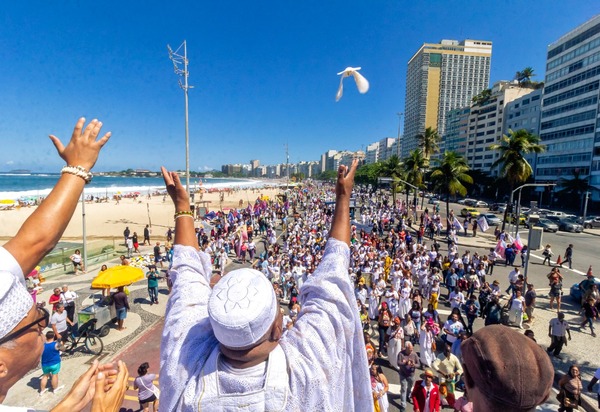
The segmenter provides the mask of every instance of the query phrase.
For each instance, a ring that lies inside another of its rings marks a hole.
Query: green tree
[[[572,179],[561,178],[558,183],[560,188],[557,192],[564,198],[564,202],[580,208],[581,212],[583,208],[583,197],[582,195],[591,189],[587,176],[582,178],[580,169],[575,169],[572,173]],[[581,199],[581,204],[577,205],[577,200]]]
[[[298,172],[290,175],[290,179],[295,182],[301,182],[305,177],[304,173],[300,172]]]
[[[433,127],[428,127],[423,134],[419,134],[417,137],[418,142],[418,146],[422,152],[426,165],[428,166],[431,155],[435,153],[439,152],[439,145],[440,137],[436,129],[431,128]]]
[[[315,176],[316,181],[317,180],[321,180],[325,181],[334,180],[337,178],[337,171],[335,170],[329,170],[321,173]]]
[[[527,83],[531,82],[531,78],[535,76],[533,68],[528,66],[521,71],[517,71],[515,75],[515,80],[517,80],[520,84]]]
[[[427,161],[420,149],[416,149],[409,153],[408,157],[404,159],[404,176],[407,182],[419,188],[423,186],[423,181],[424,171],[427,165]],[[418,197],[417,189],[414,189],[415,193],[415,199]],[[408,194],[408,187],[407,192]]]
[[[492,165],[492,169],[500,165],[500,175],[505,177],[509,183],[511,194],[516,185],[524,182],[532,175],[533,171],[531,166],[524,156],[530,153],[541,153],[545,150],[545,146],[540,144],[540,140],[539,136],[535,135],[524,129],[520,129],[516,131],[509,130],[509,135],[504,135],[498,143],[490,145],[490,150],[496,150],[500,152],[500,156]],[[508,207],[506,207],[502,230],[504,230],[508,211]]]
[[[483,90],[472,98],[472,103],[480,105],[482,105],[488,102],[492,96],[492,90],[488,88]]]
[[[435,192],[444,194],[446,198],[446,216],[450,215],[449,203],[450,197],[459,194],[463,196],[466,195],[466,188],[463,184],[470,184],[474,181],[468,173],[470,169],[465,160],[461,155],[453,151],[446,151],[441,159],[437,161],[438,165],[433,170],[431,174],[431,178]]]
[[[391,187],[392,195],[392,199],[395,206],[396,203],[396,194],[398,190],[401,185],[400,179],[402,178],[403,172],[403,166],[401,161],[397,155],[392,155],[390,158],[383,162],[380,171],[380,177],[387,177],[392,178]]]
[[[361,184],[370,184],[374,186],[378,185],[377,178],[381,176],[382,161],[370,164],[365,164],[359,167],[356,172],[355,177],[355,182]]]

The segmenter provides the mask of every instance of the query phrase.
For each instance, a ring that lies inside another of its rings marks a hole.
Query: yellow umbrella
[[[109,268],[98,275],[92,282],[91,288],[96,289],[117,288],[117,287],[129,285],[135,282],[145,279],[145,275],[142,269],[130,266],[122,265]]]
[[[0,199],[0,204],[12,204],[16,203],[16,201],[11,199],[2,199],[1,201]]]

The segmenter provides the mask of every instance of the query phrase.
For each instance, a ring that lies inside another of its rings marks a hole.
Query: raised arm
[[[44,256],[56,246],[68,224],[74,212],[81,195],[85,182],[84,178],[75,175],[63,172],[57,183],[46,199],[42,202],[24,223],[14,238],[7,242],[4,247],[18,262],[24,274],[31,272]],[[49,135],[60,156],[68,166],[81,167],[88,171],[93,167],[97,160],[100,149],[104,146],[110,137],[111,133],[107,133],[101,138],[96,141],[103,123],[94,119],[84,129],[85,119],[81,117],[76,124],[70,141],[66,148],[56,136]]]
[[[338,170],[336,186],[336,202],[334,214],[330,232],[330,236],[347,244],[350,245],[350,207],[349,205],[353,187],[354,177],[358,164],[358,160],[354,159],[350,167],[341,165]]]
[[[168,172],[165,167],[161,167],[161,169],[167,190],[175,206],[175,235],[174,244],[185,246],[190,246],[198,250],[198,241],[195,232],[193,215],[190,208],[189,195],[181,183],[179,176],[176,172]],[[179,214],[183,212],[185,214]]]

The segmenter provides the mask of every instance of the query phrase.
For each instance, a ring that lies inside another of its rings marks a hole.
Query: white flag
[[[478,224],[480,230],[483,232],[487,231],[489,228],[489,226],[485,217],[481,215],[477,221],[477,225]]]

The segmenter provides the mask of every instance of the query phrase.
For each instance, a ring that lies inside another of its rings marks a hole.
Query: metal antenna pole
[[[289,168],[289,146],[286,142],[286,170],[287,180],[286,184],[289,188],[289,181],[290,177]]]
[[[189,121],[188,112],[188,90],[194,86],[188,86],[188,78],[189,74],[188,70],[187,45],[185,40],[174,52],[168,44],[169,57],[173,63],[175,75],[176,74],[183,77],[183,83],[180,78],[178,81],[179,85],[184,91],[185,105],[185,139],[186,161],[186,191],[190,194],[189,187],[189,130],[188,119]],[[180,49],[183,48],[183,55],[180,54]],[[179,69],[179,65],[183,65],[183,69]]]

